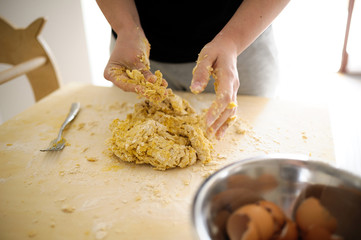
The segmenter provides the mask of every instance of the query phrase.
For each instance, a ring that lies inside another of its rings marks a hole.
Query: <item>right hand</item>
[[[157,80],[156,76],[150,71],[149,62],[150,45],[141,28],[137,27],[133,29],[128,29],[119,33],[115,43],[115,46],[112,52],[109,60],[105,68],[104,73],[104,77],[123,90],[129,92],[137,92],[141,94],[143,91],[143,86],[127,83],[125,81],[129,78],[125,72],[121,75],[115,76],[112,72],[112,68],[123,68],[131,70],[136,69],[140,71],[145,77],[146,81],[153,83]],[[163,79],[163,85],[167,86],[167,82]]]
[[[215,80],[215,88],[216,98],[208,110],[205,116],[208,134],[214,134],[217,139],[221,139],[224,135],[228,127],[233,123],[236,118],[237,104],[237,94],[239,86],[239,79],[237,67],[237,51],[235,42],[230,38],[226,37],[219,33],[215,38],[202,49],[199,55],[196,66],[194,69],[192,82],[190,87],[192,92],[197,94],[203,91],[207,85],[211,74],[212,74]]]

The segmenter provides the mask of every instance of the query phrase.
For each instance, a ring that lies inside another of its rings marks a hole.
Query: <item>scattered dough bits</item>
[[[202,163],[208,163],[211,159],[212,144],[205,136],[205,127],[201,118],[190,105],[187,101],[169,91],[166,99],[161,102],[153,102],[149,100],[144,101],[135,105],[134,113],[128,115],[125,120],[115,119],[110,126],[112,137],[110,140],[110,150],[123,161],[132,162],[139,164],[151,164],[156,170],[165,170],[171,168],[179,167],[183,168],[192,165],[199,159]]]
[[[137,92],[142,96],[146,97],[148,99],[152,102],[161,102],[166,98],[169,91],[163,83],[163,77],[162,73],[158,70],[154,73],[156,77],[156,81],[153,83],[146,81],[145,77],[139,70],[135,69],[131,70],[124,67],[118,68],[114,67],[109,71],[115,76],[117,81],[122,81],[126,83],[138,85],[142,87],[142,92]]]
[[[89,156],[86,157],[87,161],[91,162],[95,162],[98,161],[98,158],[94,157],[87,157]]]
[[[73,213],[75,210],[75,208],[67,205],[63,205],[61,209],[64,213]]]
[[[232,102],[229,103],[227,107],[227,109],[232,109],[236,107],[237,107],[237,103],[232,101]]]

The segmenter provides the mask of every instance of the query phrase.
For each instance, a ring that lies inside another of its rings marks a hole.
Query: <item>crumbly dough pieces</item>
[[[189,104],[187,101],[181,98],[170,91],[167,97],[164,101],[157,103],[146,100],[135,105],[134,113],[128,115],[125,120],[114,119],[110,127],[112,134],[110,141],[110,150],[123,161],[134,162],[137,164],[150,164],[158,170],[165,170],[170,168],[179,167],[183,168],[192,165],[199,159],[202,163],[208,163],[211,159],[211,155],[212,145],[205,135],[203,122],[201,118]]]
[[[170,89],[168,89],[163,85],[163,77],[162,73],[158,70],[154,73],[157,79],[154,83],[151,83],[146,80],[144,75],[140,71],[136,69],[130,70],[124,67],[118,67],[120,68],[113,67],[111,70],[111,74],[113,74],[117,81],[122,81],[126,83],[138,85],[142,87],[144,92],[138,93],[153,102],[160,102],[164,100],[167,96],[167,94]]]

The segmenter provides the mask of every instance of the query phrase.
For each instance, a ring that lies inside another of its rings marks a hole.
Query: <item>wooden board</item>
[[[271,153],[281,153],[304,154],[314,159],[332,163],[334,159],[333,145],[327,109],[322,106],[306,106],[296,103],[253,97],[239,96],[238,101],[239,109],[237,113],[239,117],[235,125],[230,128],[226,137],[220,141],[215,141],[215,152],[213,161],[205,166],[199,163],[185,169],[176,169],[164,171],[154,170],[149,166],[122,162],[109,154],[106,141],[110,136],[109,125],[114,118],[124,119],[127,113],[132,112],[134,103],[141,101],[133,93],[125,93],[118,88],[100,87],[88,85],[68,85],[48,96],[24,112],[0,126],[0,239],[25,239],[29,237],[36,239],[193,239],[193,235],[190,216],[192,200],[197,189],[207,176],[227,164],[250,157]],[[66,131],[64,136],[68,143],[62,152],[43,153],[38,150],[47,146],[56,135],[69,110],[71,103],[79,100],[82,107],[78,116]],[[214,97],[214,94],[203,94],[196,96],[190,93],[178,93],[185,98],[199,111],[209,106]]]

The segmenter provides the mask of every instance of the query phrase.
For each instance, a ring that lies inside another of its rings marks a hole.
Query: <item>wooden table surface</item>
[[[335,160],[327,108],[323,106],[305,105],[298,103],[245,96],[238,96],[238,120],[228,131],[226,137],[220,141],[214,141],[213,161],[206,165],[199,163],[187,168],[158,171],[146,165],[137,165],[120,161],[109,153],[107,142],[110,136],[109,125],[114,118],[124,119],[128,113],[132,113],[134,104],[142,100],[137,98],[135,94],[125,93],[118,88],[70,84],[55,92],[12,119],[0,125],[0,239],[194,239],[190,216],[193,197],[199,186],[211,173],[232,162],[255,156],[274,153],[299,154],[306,155],[313,159],[333,164]],[[77,101],[81,103],[81,109],[77,117],[63,135],[69,144],[60,152],[40,152],[56,135],[69,110],[71,103]],[[214,98],[214,94],[203,94],[196,96],[190,93],[177,93],[188,100],[197,111],[207,108]]]

